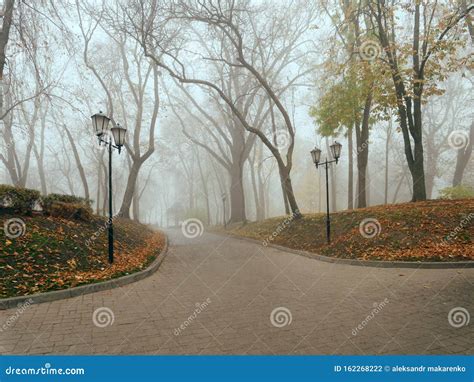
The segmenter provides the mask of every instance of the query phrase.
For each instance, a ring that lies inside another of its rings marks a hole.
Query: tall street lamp
[[[316,167],[323,166],[325,167],[326,179],[326,186],[327,212],[326,223],[327,243],[330,244],[330,224],[329,201],[329,189],[328,168],[328,164],[335,162],[337,165],[341,153],[342,145],[336,141],[330,147],[331,153],[334,160],[330,161],[327,160],[321,164],[320,160],[321,154],[321,150],[315,147],[311,152],[312,159]]]
[[[99,146],[103,145],[108,146],[109,158],[109,219],[107,224],[108,228],[108,247],[109,263],[112,264],[114,260],[114,232],[113,223],[112,200],[112,153],[113,149],[117,149],[120,154],[125,141],[126,129],[122,127],[118,123],[113,127],[109,129],[109,123],[111,119],[105,115],[100,110],[100,112],[91,116],[93,126],[99,141]]]

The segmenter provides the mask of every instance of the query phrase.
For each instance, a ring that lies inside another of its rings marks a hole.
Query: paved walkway
[[[179,230],[167,231],[171,243],[168,256],[155,274],[145,280],[116,289],[70,299],[34,305],[21,312],[16,310],[0,311],[0,349],[1,353],[28,354],[323,354],[447,354],[472,354],[474,349],[474,316],[469,324],[458,328],[449,325],[448,314],[454,308],[463,308],[474,315],[474,270],[382,269],[325,263],[240,240],[209,234],[193,239],[185,239]],[[465,311],[453,316],[453,325],[467,317]]]

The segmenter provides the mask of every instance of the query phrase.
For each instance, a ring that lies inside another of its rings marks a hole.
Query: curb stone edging
[[[303,250],[299,250],[270,243],[264,246],[260,240],[240,236],[230,233],[212,232],[218,235],[227,236],[231,237],[235,239],[254,243],[262,245],[264,247],[274,248],[282,251],[292,253],[315,260],[318,260],[324,262],[365,267],[388,268],[409,268],[432,269],[449,269],[474,268],[474,261],[442,262],[425,262],[415,261],[411,262],[407,261],[387,261],[367,260],[349,259],[332,257],[321,255]]]
[[[156,258],[147,268],[135,273],[121,277],[93,284],[89,284],[62,290],[8,298],[0,299],[0,310],[4,310],[12,308],[16,308],[19,304],[27,301],[31,304],[36,304],[75,297],[97,292],[107,290],[113,289],[142,280],[150,276],[157,271],[166,256],[168,252],[168,237],[163,233],[165,240],[163,248]]]

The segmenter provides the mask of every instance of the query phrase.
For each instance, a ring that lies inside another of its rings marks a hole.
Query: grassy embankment
[[[0,221],[0,298],[25,295],[62,289],[112,279],[144,269],[153,261],[163,248],[165,241],[163,234],[155,232],[143,225],[124,219],[115,219],[115,261],[113,265],[108,265],[106,220],[95,215],[90,221],[86,221],[39,215],[24,216],[1,214]],[[7,237],[4,229],[4,223],[13,218],[21,218],[24,223],[24,234],[16,238]]]
[[[461,261],[474,260],[474,199],[465,199],[461,200],[440,200],[373,207],[331,214],[332,244],[326,245],[325,214],[305,214],[302,220],[292,220],[287,217],[272,218],[261,222],[249,223],[243,226],[231,227],[228,232],[238,235],[323,255],[350,259],[397,261]],[[360,225],[365,219],[377,219],[371,224]],[[365,232],[365,237],[361,232]]]

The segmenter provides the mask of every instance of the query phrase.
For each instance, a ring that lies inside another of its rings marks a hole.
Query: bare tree
[[[145,4],[138,1],[125,10],[132,34],[141,43],[146,55],[152,58],[157,65],[165,70],[174,78],[184,84],[188,83],[206,87],[216,92],[229,108],[244,129],[258,136],[276,159],[291,209],[295,216],[300,216],[290,176],[295,132],[292,121],[275,84],[270,81],[269,73],[276,67],[266,67],[267,62],[260,62],[258,66],[251,61],[252,54],[244,41],[258,37],[257,33],[251,34],[253,12],[240,6],[236,7],[233,1],[215,4],[211,1],[201,2],[191,5],[181,1],[168,16],[168,20],[184,20],[209,26],[218,37],[224,39],[233,59],[229,61],[220,53],[206,59],[218,61],[224,66],[237,68],[253,77],[266,96],[279,112],[286,137],[289,142],[285,156],[263,131],[257,129],[242,113],[236,105],[236,101],[217,84],[207,80],[189,77],[186,72],[185,66],[179,56],[179,50],[173,49],[163,50],[163,36],[169,37],[171,33],[159,32],[159,27],[164,27],[167,21],[159,18],[162,10],[157,1]],[[267,31],[263,25],[260,33],[280,35],[280,39],[272,41],[268,47],[264,46],[266,39],[260,38],[261,50],[269,49],[273,54],[280,55],[281,59],[294,63],[308,55],[298,53],[298,49],[305,45],[301,38],[310,27],[314,14],[311,7],[302,3],[297,6],[293,4],[283,9],[278,9],[285,17],[276,16],[277,10],[266,3],[259,11],[268,10]],[[310,72],[313,68],[301,71],[291,79],[290,83]],[[243,29],[247,25],[245,39]],[[282,29],[288,33],[281,34]],[[263,56],[268,55],[268,50]]]
[[[457,76],[447,81],[445,85],[445,91],[443,95],[436,97],[432,97],[426,105],[423,117],[423,122],[424,142],[426,154],[426,184],[427,198],[431,198],[433,192],[435,180],[440,174],[441,157],[449,148],[448,142],[450,134],[469,118],[469,95],[461,85],[462,83]]]
[[[0,32],[0,81],[3,81],[3,77],[4,69],[6,61],[6,52],[7,46],[10,36],[10,30],[12,23],[14,7],[15,0],[6,0],[3,4],[3,9],[1,10],[1,14],[2,22]],[[0,104],[0,109],[2,108],[2,104]]]
[[[118,30],[100,15],[89,23],[87,28],[82,18],[88,11],[85,7],[81,8],[79,1],[75,1],[79,23],[84,43],[83,57],[85,65],[89,68],[99,82],[106,95],[108,114],[115,125],[115,113],[121,113],[124,127],[130,132],[128,142],[124,144],[131,163],[126,186],[119,214],[125,218],[131,218],[131,209],[135,193],[140,170],[142,166],[151,156],[155,150],[155,134],[159,107],[160,103],[158,73],[156,66],[150,64],[144,56],[137,49],[136,44],[129,44],[125,35]],[[112,76],[103,75],[90,59],[90,46],[95,32],[98,27],[102,28],[113,42],[120,56],[121,64],[115,68],[121,78],[114,81]],[[131,94],[131,100],[124,98],[124,90],[120,85],[120,79],[124,79],[128,93]],[[146,110],[148,97],[152,103],[151,114],[147,115]],[[143,151],[144,142],[142,138],[143,134],[147,134],[145,151]],[[114,99],[119,99],[118,108],[114,106]],[[149,94],[149,86],[151,86],[151,98]],[[148,124],[143,120],[148,118]],[[89,12],[90,17],[93,13]]]
[[[38,23],[36,12],[20,9],[17,20],[10,17],[9,22],[14,28],[8,37],[18,42],[23,48],[20,54],[14,55],[9,61],[8,83],[0,82],[0,94],[1,102],[0,118],[3,122],[2,134],[5,145],[5,153],[0,153],[0,160],[5,166],[14,185],[22,187],[26,187],[35,140],[35,130],[40,119],[40,110],[44,96],[48,96],[48,91],[57,85],[51,79],[51,72],[47,66],[48,61],[49,47],[40,47],[38,41],[47,31],[42,29]],[[24,154],[20,154],[19,142],[15,141],[15,131],[21,125],[23,136],[26,140]],[[32,81],[24,81],[25,77],[30,78]]]
[[[130,143],[125,146],[132,161],[132,165],[130,171],[120,211],[121,216],[129,219],[131,204],[136,191],[136,186],[140,170],[142,166],[151,156],[155,150],[155,134],[160,103],[159,86],[159,73],[157,67],[146,62],[143,56],[136,51],[136,47],[133,48],[133,53],[136,65],[137,65],[136,76],[138,83],[133,82],[129,70],[129,64],[126,52],[126,39],[120,41],[120,49],[126,82],[133,99],[136,114],[133,123],[128,122],[128,114],[127,110],[130,106],[125,104],[121,97],[121,103],[122,112],[125,123],[125,127],[133,126],[133,135]],[[146,140],[146,148],[143,152],[142,132],[145,133],[144,113],[146,105],[147,91],[148,82],[151,76],[152,83],[152,95],[149,100],[152,102],[151,113],[148,124],[148,134]],[[142,72],[142,65],[145,65],[145,73]]]

